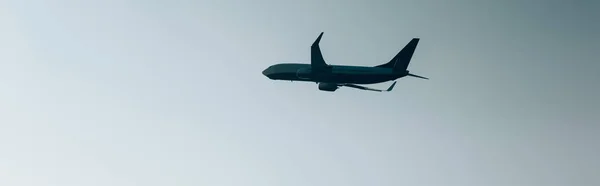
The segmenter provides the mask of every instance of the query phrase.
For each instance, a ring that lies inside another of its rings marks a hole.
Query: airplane
[[[388,89],[383,90],[366,87],[358,84],[372,84],[385,82],[408,76],[424,79],[429,79],[429,78],[416,75],[410,73],[407,68],[415,50],[420,38],[414,38],[392,59],[388,62],[383,64],[371,67],[365,66],[330,65],[326,63],[321,52],[319,44],[323,35],[322,31],[311,47],[311,64],[291,63],[281,63],[272,65],[263,70],[262,74],[272,80],[300,81],[309,82],[314,82],[318,84],[318,89],[322,91],[334,92],[341,87],[347,87],[371,91],[384,92],[392,91],[397,81],[393,82]]]

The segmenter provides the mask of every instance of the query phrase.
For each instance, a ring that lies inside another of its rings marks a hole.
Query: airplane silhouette
[[[380,92],[384,91],[389,92],[394,88],[396,81],[386,90],[381,90],[358,85],[359,84],[372,84],[395,80],[406,76],[410,76],[424,79],[428,78],[409,73],[407,69],[414,52],[419,41],[419,38],[414,38],[392,59],[386,63],[372,67],[364,66],[328,65],[323,58],[319,45],[323,32],[321,33],[311,46],[311,64],[289,63],[283,63],[272,65],[265,69],[262,74],[273,80],[301,81],[318,83],[318,90],[333,92],[340,87],[347,87]]]

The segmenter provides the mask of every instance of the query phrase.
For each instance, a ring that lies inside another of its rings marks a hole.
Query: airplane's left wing
[[[353,84],[343,84],[340,86],[344,86],[354,88],[365,90],[381,92],[387,92],[392,91],[392,90],[394,87],[396,83],[395,81],[387,90],[381,90],[367,87],[363,86],[361,86]]]
[[[318,37],[314,42],[311,47],[311,66],[313,71],[320,71],[326,69],[328,66],[325,61],[322,55],[320,48],[319,43],[323,35],[323,32],[321,32],[321,33]]]

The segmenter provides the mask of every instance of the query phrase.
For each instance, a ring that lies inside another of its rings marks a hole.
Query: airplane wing
[[[311,66],[313,71],[321,71],[327,68],[328,66],[323,58],[320,48],[319,43],[323,35],[323,32],[321,32],[321,33],[318,37],[314,42],[311,47]]]
[[[375,89],[363,86],[361,86],[353,84],[343,84],[340,86],[344,86],[354,88],[365,90],[381,92],[385,91],[386,92],[392,91],[392,90],[394,87],[396,83],[395,80],[394,82],[387,90],[383,90]]]

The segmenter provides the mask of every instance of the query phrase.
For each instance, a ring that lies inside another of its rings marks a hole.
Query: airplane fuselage
[[[273,65],[264,70],[263,74],[269,78],[275,80],[304,81],[322,83],[330,83],[343,84],[347,83],[354,84],[374,84],[394,80],[406,76],[409,72],[394,72],[394,70],[390,68],[371,67],[359,66],[331,65],[325,69],[321,69],[318,71],[314,71],[310,64],[290,63],[282,63]]]

